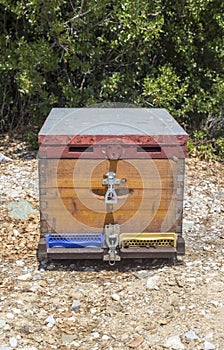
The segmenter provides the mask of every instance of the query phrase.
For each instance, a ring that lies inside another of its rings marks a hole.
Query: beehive
[[[146,258],[175,258],[178,254],[183,255],[185,250],[184,240],[182,236],[182,222],[184,175],[187,134],[165,109],[125,108],[54,108],[50,113],[39,133],[39,186],[41,223],[40,227],[41,235],[38,250],[39,259],[53,258],[58,259],[80,259],[91,258],[108,260],[112,263],[121,259],[141,257]]]

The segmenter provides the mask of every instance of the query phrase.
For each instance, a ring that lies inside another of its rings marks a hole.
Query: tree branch
[[[91,12],[92,9],[90,9],[84,12],[82,12],[84,4],[84,1],[86,0],[82,0],[81,3],[80,8],[78,14],[73,17],[64,23],[67,24],[70,22],[72,22],[82,17],[90,12]]]

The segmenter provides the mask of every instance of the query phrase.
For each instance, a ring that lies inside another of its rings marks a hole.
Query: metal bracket
[[[110,224],[105,226],[105,240],[108,247],[108,255],[105,255],[104,258],[105,261],[109,261],[110,266],[114,265],[116,261],[120,261],[121,259],[119,255],[117,253],[117,248],[120,244],[120,227],[118,224],[112,225]]]
[[[104,178],[102,181],[102,185],[108,185],[112,184],[115,185],[120,185],[120,184],[123,179],[122,180],[120,179],[116,179],[116,173],[112,172],[109,172],[104,175],[108,178]]]
[[[108,189],[105,195],[105,203],[108,204],[117,204],[118,198],[117,194],[115,190],[114,185],[119,185],[121,182],[121,180],[115,178],[116,174],[117,173],[112,172],[108,172],[105,176],[107,177],[102,180],[102,184],[104,185],[108,185]]]

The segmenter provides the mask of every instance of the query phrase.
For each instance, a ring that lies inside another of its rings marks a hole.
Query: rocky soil
[[[163,261],[127,261],[110,268],[107,263],[91,261],[80,262],[70,261],[63,264],[56,262],[37,264],[36,251],[39,235],[38,193],[37,182],[37,162],[33,154],[27,151],[25,144],[16,140],[6,149],[7,138],[3,137],[0,151],[14,160],[0,165],[0,207],[1,211],[0,220],[0,350],[18,349],[29,350],[68,349],[91,350],[126,350],[135,348],[139,350],[160,350],[164,349],[183,350],[224,350],[224,344],[224,169],[222,163],[201,161],[194,159],[187,159],[187,179],[185,195],[184,232],[187,250],[182,264],[172,266]],[[21,220],[14,217],[9,203],[25,201],[36,210]]]

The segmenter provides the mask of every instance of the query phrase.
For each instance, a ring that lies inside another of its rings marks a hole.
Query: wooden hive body
[[[121,257],[173,257],[177,254],[184,254],[184,242],[182,238],[182,218],[185,158],[187,135],[166,110],[162,109],[145,109],[139,108],[109,109],[76,109],[61,108],[52,110],[39,134],[39,178],[41,222],[41,236],[38,252],[40,258],[103,258],[109,249],[104,242],[101,248],[47,248],[45,236],[53,233],[64,234],[105,234],[105,225],[119,225],[121,239],[117,248],[117,254]],[[170,234],[175,234],[177,238],[177,243],[175,247],[159,246],[143,246],[153,237],[162,232],[165,238]],[[105,196],[109,185],[104,183],[108,173],[112,171],[119,182],[114,185],[117,197],[117,204],[106,203]],[[122,237],[129,237],[125,242],[131,243],[127,249],[122,244]]]

